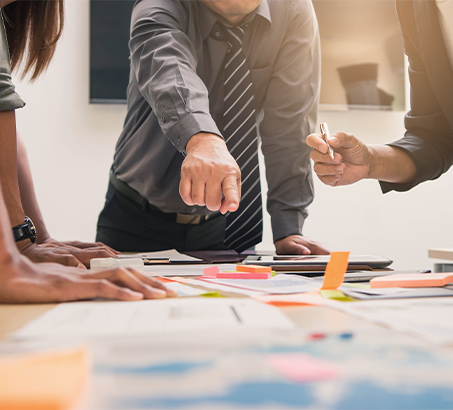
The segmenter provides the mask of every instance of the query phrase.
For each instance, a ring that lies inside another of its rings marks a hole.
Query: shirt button
[[[215,36],[218,37],[220,37],[221,34],[218,30],[216,33],[215,31]]]
[[[195,213],[196,211],[195,207],[194,209],[193,207],[191,210],[191,213]]]
[[[181,142],[181,138],[179,137],[178,137],[176,142],[178,146],[179,146]]]

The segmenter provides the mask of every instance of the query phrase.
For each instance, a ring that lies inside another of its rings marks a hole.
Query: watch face
[[[36,235],[36,230],[35,226],[32,221],[28,216],[25,216],[25,218],[24,222],[27,223],[30,231],[30,239],[34,242],[36,238],[37,234]]]

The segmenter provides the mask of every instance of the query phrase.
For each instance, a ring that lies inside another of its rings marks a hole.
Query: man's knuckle
[[[75,256],[70,254],[63,254],[58,257],[61,258],[62,261],[69,263],[73,263],[77,262],[77,260]]]
[[[106,279],[101,279],[95,282],[95,288],[98,292],[102,292],[109,288],[110,284],[110,282]]]

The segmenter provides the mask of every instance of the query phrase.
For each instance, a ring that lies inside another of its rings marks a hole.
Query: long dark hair
[[[39,77],[42,72],[46,70],[54,54],[57,42],[61,35],[64,24],[64,9],[63,0],[18,0],[2,8],[9,47],[12,71],[20,69],[23,78],[26,74],[31,74],[30,80],[32,81]]]

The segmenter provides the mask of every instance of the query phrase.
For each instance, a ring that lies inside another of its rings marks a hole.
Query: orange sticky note
[[[82,393],[87,381],[90,368],[88,351],[82,348],[62,352],[26,354],[13,357],[0,357],[0,410],[33,410],[37,409],[46,410],[56,410],[73,408]]]
[[[270,266],[250,265],[237,265],[235,269],[239,272],[260,273],[270,273],[272,272],[272,268]]]
[[[323,282],[322,289],[334,290],[341,286],[343,282],[344,278],[348,265],[348,259],[351,252],[332,252],[328,263],[326,269]]]
[[[423,287],[441,287],[451,283],[453,283],[453,273],[428,273],[418,274],[416,273],[412,274],[406,273],[408,274],[395,274],[377,278],[373,278],[370,282],[370,288],[383,288],[402,287],[406,288]]]

